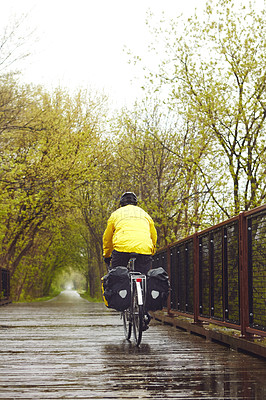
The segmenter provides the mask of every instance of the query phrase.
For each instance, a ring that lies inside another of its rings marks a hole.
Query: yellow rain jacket
[[[150,255],[155,253],[155,249],[157,238],[157,233],[152,218],[140,207],[133,205],[127,205],[118,209],[112,213],[108,221],[106,229],[103,236],[103,256],[106,258],[111,257],[112,251],[115,250],[121,252],[134,252],[140,254]]]

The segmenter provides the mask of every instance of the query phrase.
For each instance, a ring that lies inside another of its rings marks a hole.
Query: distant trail
[[[71,290],[64,290],[66,291],[62,291],[59,295],[54,298],[50,300],[47,301],[51,302],[64,303],[69,303],[84,302],[88,303],[88,301],[80,296],[77,291]]]

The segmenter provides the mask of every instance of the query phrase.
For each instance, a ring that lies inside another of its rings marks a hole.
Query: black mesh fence
[[[200,315],[207,317],[211,317],[220,320],[224,320],[224,289],[223,285],[224,281],[223,267],[224,233],[224,229],[220,228],[205,234],[199,237],[199,299]]]
[[[236,324],[240,324],[239,307],[239,295],[240,291],[239,280],[239,225],[237,220],[235,223],[226,226],[226,247],[227,245],[226,255],[227,259],[225,260],[226,268],[226,280],[227,284],[225,288],[226,296],[225,303],[226,307],[225,310],[225,320]]]
[[[238,221],[225,225],[199,236],[199,312],[201,316],[211,318],[227,321],[231,323],[239,324],[239,277],[238,268],[239,264],[238,249]]]
[[[168,270],[171,278],[171,309],[183,313],[191,314],[195,313],[194,318],[204,318],[216,320],[222,323],[243,327],[248,325],[245,321],[248,317],[243,318],[243,315],[247,315],[247,308],[244,304],[248,304],[249,322],[250,328],[262,331],[266,330],[266,206],[262,206],[258,209],[240,215],[214,227],[179,242],[170,245],[154,256],[154,267],[161,266]]]
[[[213,261],[211,279],[211,291],[213,300],[211,306],[211,313],[212,317],[221,320],[224,318],[224,301],[223,281],[224,283],[223,274],[223,254],[224,232],[222,228],[221,229],[214,231],[211,240],[211,244],[213,256]]]
[[[201,316],[210,317],[210,274],[209,261],[210,257],[209,240],[209,234],[208,234],[199,238],[199,312]]]
[[[9,299],[10,295],[10,274],[8,270],[1,268],[0,269],[0,303]]]
[[[266,330],[266,252],[266,213],[259,213],[261,214],[248,216],[248,263],[249,285],[249,323],[252,328]]]
[[[167,250],[163,250],[157,253],[153,256],[153,260],[152,267],[154,268],[163,267],[167,272]]]
[[[185,312],[193,314],[193,295],[194,291],[193,288],[194,284],[193,261],[193,243],[192,239],[185,242],[175,245],[170,248],[170,269],[171,281],[173,282],[171,294],[171,307],[181,312]]]

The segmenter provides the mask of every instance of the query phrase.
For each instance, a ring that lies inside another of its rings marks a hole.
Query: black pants
[[[148,274],[147,273],[152,266],[152,255],[136,254],[135,269],[135,270],[144,274]],[[123,252],[119,252],[115,250],[114,249],[112,253],[111,268],[114,268],[118,266],[124,266],[126,267],[130,258],[132,257],[132,253]]]

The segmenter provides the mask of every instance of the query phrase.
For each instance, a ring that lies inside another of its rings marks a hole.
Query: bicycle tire
[[[123,325],[124,327],[124,332],[126,340],[130,340],[132,331],[132,321],[131,314],[129,309],[128,309],[122,312]]]
[[[133,304],[132,308],[133,314],[133,330],[135,342],[136,346],[139,346],[141,342],[142,336],[143,324],[144,310],[143,305],[139,305],[138,303],[136,287],[134,284],[133,299]]]

